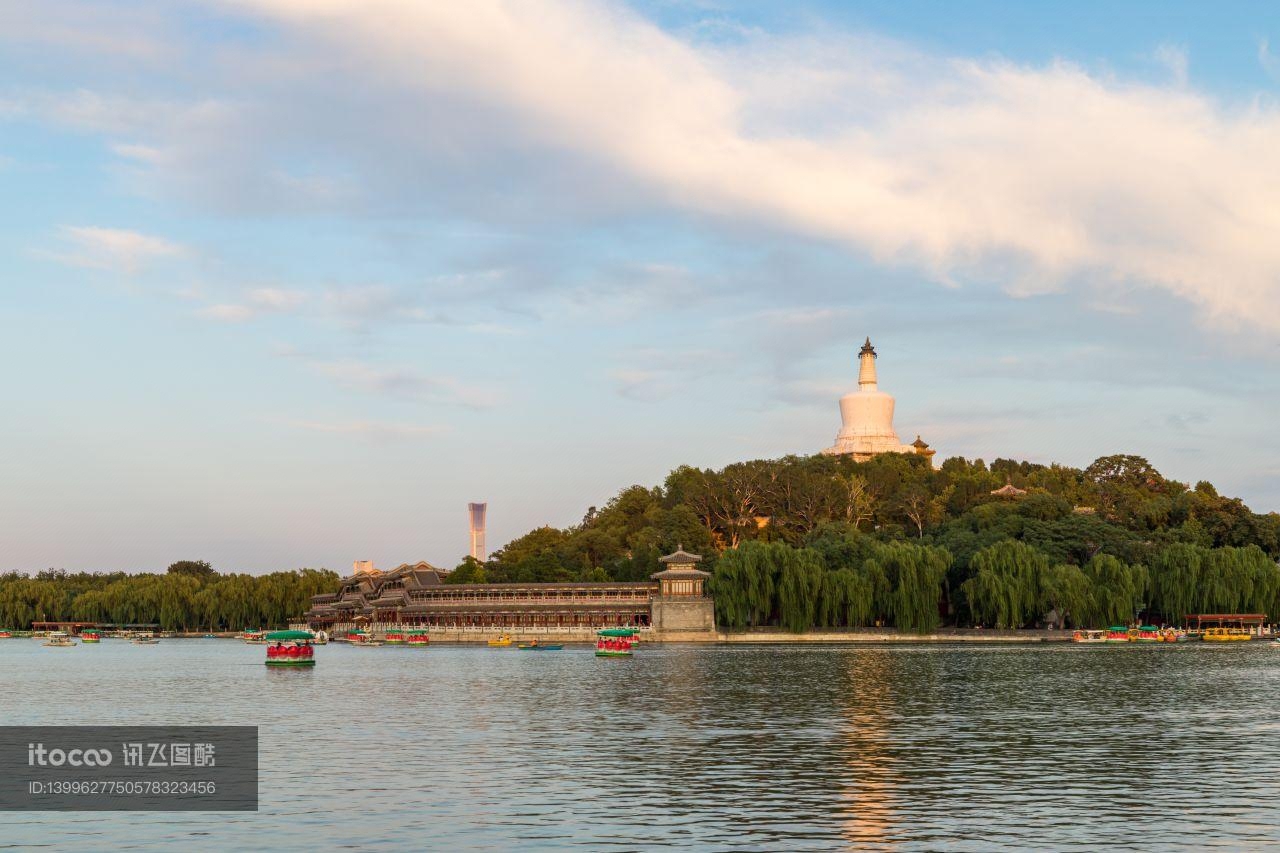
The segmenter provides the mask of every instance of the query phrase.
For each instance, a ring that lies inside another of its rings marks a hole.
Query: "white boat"
[[[75,641],[68,636],[65,632],[59,631],[55,631],[48,634],[48,639],[42,644],[47,647],[73,647],[77,645]]]
[[[159,640],[150,634],[140,634],[132,640],[132,644],[143,645],[154,645],[159,643]]]

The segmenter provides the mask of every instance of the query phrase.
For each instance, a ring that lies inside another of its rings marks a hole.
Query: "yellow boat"
[[[1215,627],[1205,629],[1202,635],[1202,640],[1206,642],[1233,642],[1248,641],[1252,639],[1252,635],[1245,629],[1241,628],[1235,628]]]
[[[486,644],[490,647],[508,647],[512,645],[512,640],[510,636],[505,634],[500,637],[501,638],[488,640]]]

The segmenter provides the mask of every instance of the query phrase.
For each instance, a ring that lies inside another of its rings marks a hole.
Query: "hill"
[[[847,457],[817,456],[748,461],[713,470],[683,466],[672,471],[660,487],[630,486],[569,529],[539,528],[507,544],[482,565],[468,558],[450,577],[451,582],[638,580],[658,570],[657,557],[679,545],[706,555],[720,623],[730,627],[781,625],[794,629],[890,624],[904,630],[929,630],[941,623],[1024,628],[1054,616],[1070,625],[1098,625],[1142,619],[1175,623],[1191,612],[1280,612],[1280,515],[1254,513],[1239,499],[1224,497],[1207,481],[1192,486],[1165,478],[1142,456],[1103,456],[1085,469],[999,459],[992,463],[953,457],[934,470],[925,458],[886,453],[861,464]]]

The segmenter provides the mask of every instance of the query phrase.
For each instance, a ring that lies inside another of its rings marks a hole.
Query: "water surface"
[[[264,648],[227,640],[167,640],[152,648],[115,640],[62,651],[31,640],[0,640],[0,721],[9,724],[252,724],[260,726],[261,804],[259,813],[0,813],[0,847],[64,849],[424,849],[578,848],[597,850],[672,847],[745,850],[940,849],[1260,848],[1280,842],[1275,785],[1280,776],[1280,652],[1263,644],[1120,647],[1067,645],[842,647],[644,646],[634,659],[596,659],[585,646],[541,653],[467,647],[353,649],[341,643],[317,649],[318,666],[310,671],[266,669]]]

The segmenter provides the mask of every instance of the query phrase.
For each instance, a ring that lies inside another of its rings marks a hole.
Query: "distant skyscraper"
[[[468,508],[470,523],[470,556],[479,561],[486,561],[485,532],[487,503],[469,503]]]

